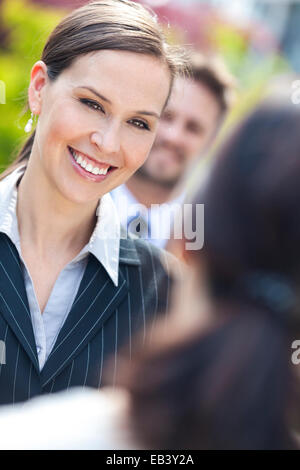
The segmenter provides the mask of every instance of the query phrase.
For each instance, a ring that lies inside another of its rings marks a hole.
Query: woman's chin
[[[86,205],[90,205],[94,202],[96,204],[102,196],[102,194],[99,194],[99,191],[97,192],[89,190],[86,188],[79,188],[78,185],[72,184],[63,184],[58,186],[59,193],[66,202],[66,204],[82,205],[82,206]]]

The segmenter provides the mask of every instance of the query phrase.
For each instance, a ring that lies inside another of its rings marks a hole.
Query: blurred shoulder
[[[69,390],[59,392],[55,394],[36,397],[24,403],[4,406],[0,411],[0,424],[6,431],[0,442],[0,449],[57,449],[61,450],[68,449],[122,449],[133,448],[130,438],[130,432],[127,423],[129,393],[123,389],[115,389],[105,388],[100,391],[93,389],[76,387]]]

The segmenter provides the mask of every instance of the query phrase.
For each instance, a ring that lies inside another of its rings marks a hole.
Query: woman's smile
[[[99,182],[104,180],[108,176],[118,168],[105,163],[96,161],[92,158],[80,152],[69,146],[68,147],[69,153],[71,161],[75,171],[82,177],[95,182]]]
[[[161,261],[161,255],[122,230],[118,211],[109,192],[126,182],[147,158],[155,138],[159,119],[170,93],[173,80],[184,64],[177,48],[168,44],[155,15],[139,4],[130,0],[99,0],[72,11],[51,32],[43,49],[41,57],[31,68],[28,100],[31,116],[25,127],[31,134],[22,147],[17,158],[0,177],[0,297],[0,342],[7,341],[7,364],[0,371],[0,405],[25,401],[35,396],[76,386],[100,387],[110,382],[108,375],[106,381],[103,365],[109,357],[118,333],[118,350],[131,341],[131,334],[139,334],[141,310],[145,313],[145,323],[154,323],[156,311],[144,308],[145,298],[148,306],[167,303],[169,276]],[[33,116],[39,116],[32,133]],[[6,307],[2,316],[3,301]],[[20,262],[25,266],[20,272]],[[9,218],[10,228],[5,222]],[[44,433],[39,432],[46,442]]]

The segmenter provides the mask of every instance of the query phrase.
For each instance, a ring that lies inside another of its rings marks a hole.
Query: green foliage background
[[[4,0],[3,18],[5,26],[10,30],[9,39],[9,49],[0,51],[0,78],[5,84],[5,104],[0,104],[0,134],[1,138],[0,153],[0,172],[11,160],[26,137],[24,127],[29,117],[29,111],[24,115],[24,110],[27,100],[27,93],[32,65],[39,59],[45,42],[49,34],[65,12],[39,7],[24,0]]]

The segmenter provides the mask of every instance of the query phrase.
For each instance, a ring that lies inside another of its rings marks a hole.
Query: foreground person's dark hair
[[[293,447],[290,437],[290,410],[295,412],[292,390],[293,381],[291,355],[291,344],[300,332],[299,288],[300,284],[300,217],[299,212],[300,190],[300,112],[295,106],[263,105],[248,118],[220,151],[205,190],[198,193],[192,203],[205,203],[205,242],[202,251],[187,253],[187,257],[193,257],[193,263],[205,264],[214,308],[215,326],[208,331],[195,331],[189,336],[167,345],[162,340],[129,363],[124,364],[121,384],[129,390],[132,400],[130,419],[135,434],[146,447],[158,449],[276,449]]]

